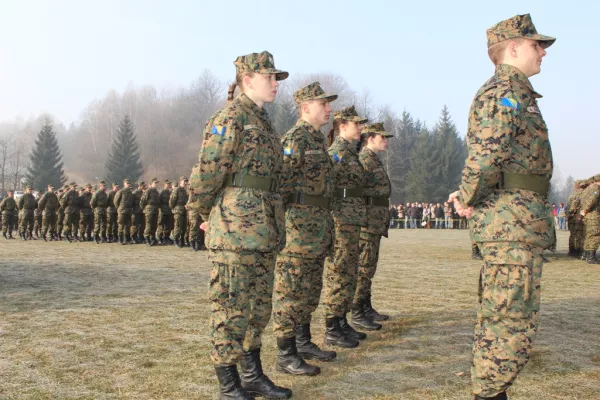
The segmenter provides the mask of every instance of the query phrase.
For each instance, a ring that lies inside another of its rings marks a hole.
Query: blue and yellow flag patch
[[[218,125],[214,125],[211,130],[211,134],[216,135],[224,136],[226,131],[226,126]]]
[[[293,155],[294,152],[292,148],[291,147],[288,147],[284,148],[284,155],[289,156]]]
[[[501,105],[519,110],[521,109],[521,104],[515,99],[508,97],[503,97],[501,101]]]
[[[339,162],[339,163],[343,162],[343,156],[340,155],[336,153],[334,153],[333,158],[333,159],[335,162]]]

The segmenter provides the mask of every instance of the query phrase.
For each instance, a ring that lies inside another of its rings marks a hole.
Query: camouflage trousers
[[[131,213],[118,213],[118,220],[117,218],[118,226],[118,235],[123,235],[123,237],[129,236],[131,227],[132,215]]]
[[[70,213],[65,212],[63,227],[64,235],[68,235],[66,234],[77,236],[79,229],[79,216],[80,218],[79,212],[68,212]]]
[[[34,214],[33,210],[22,210],[20,214],[19,229],[19,233],[22,234],[31,234],[33,230],[34,222]]]
[[[173,227],[173,214],[166,214],[159,210],[158,224],[157,231],[157,236],[165,238],[169,238]]]
[[[116,237],[118,236],[118,215],[117,213],[107,212],[107,233],[109,236]]]
[[[342,317],[350,311],[356,288],[356,280],[359,258],[359,244],[361,227],[354,225],[343,225],[335,224],[335,235],[333,255],[326,258],[324,267],[325,271],[324,296],[325,315],[327,318],[334,317]]]
[[[294,326],[310,323],[312,318],[312,314],[318,306],[323,284],[323,272],[325,255],[316,258],[307,258],[293,257],[279,254],[276,259],[273,304],[273,311],[274,331],[277,337],[284,338],[290,338],[295,336]]]
[[[361,231],[359,247],[360,252],[356,283],[356,291],[354,297],[354,303],[360,304],[369,300],[371,296],[372,281],[376,273],[379,255],[381,235],[362,232]]]
[[[542,249],[522,243],[511,242],[479,243],[484,262],[480,275],[479,292],[479,306],[475,328],[473,351],[473,362],[471,372],[474,394],[484,397],[492,397],[510,387],[529,360],[532,343],[537,330],[537,323],[540,307],[540,291],[543,261],[541,255]]]
[[[579,250],[583,249],[584,234],[583,225],[583,221],[577,218],[570,218],[568,222],[569,232],[570,230],[569,243],[569,248],[576,249],[574,250]]]
[[[173,235],[175,240],[177,240],[185,237],[185,235],[187,227],[187,217],[186,213],[175,213],[173,214],[174,220],[174,224]]]
[[[190,243],[195,241],[198,239],[199,229],[200,224],[199,221],[199,216],[197,213],[188,211],[188,215],[187,219],[188,223],[187,230],[189,236],[188,238],[190,242]]]
[[[37,233],[38,232],[42,229],[42,214],[36,211],[35,213],[34,211],[34,220],[33,231]]]
[[[144,232],[144,230],[142,227],[144,218],[144,214],[141,212],[135,212],[131,214],[131,223],[130,232],[131,236],[136,236],[139,231],[140,234]]]
[[[106,208],[96,207],[94,210],[94,236],[97,238],[101,237],[105,238],[107,234],[107,217]]]
[[[145,214],[145,224],[144,237],[156,238],[155,237],[157,229],[158,217],[158,213],[154,212],[156,213],[149,213]]]
[[[49,230],[51,237],[56,233],[57,225],[57,214],[53,212],[44,212],[42,218],[42,233],[45,237],[47,234]]]
[[[600,221],[588,219],[584,219],[585,229],[585,234],[583,247],[584,251],[596,251],[600,245]]]
[[[60,234],[62,234],[63,229],[64,215],[64,211],[61,207],[61,209],[59,209],[57,217],[57,232]]]
[[[82,237],[87,234],[88,237],[91,237],[91,233],[93,232],[94,226],[94,214],[89,208],[84,211],[80,212],[80,216],[79,229]]]
[[[209,290],[209,299],[211,303],[210,334],[212,346],[211,357],[214,364],[233,364],[238,362],[243,353],[261,347],[261,336],[270,319],[275,257],[275,253],[249,252],[238,253],[230,251],[211,250],[208,257],[214,264],[210,275]]]
[[[2,215],[2,233],[5,234],[12,234],[14,224],[15,224],[16,219],[15,215],[11,213],[3,212]]]

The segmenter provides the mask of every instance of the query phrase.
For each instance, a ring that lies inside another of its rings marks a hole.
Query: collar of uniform
[[[519,69],[510,65],[506,64],[501,64],[496,67],[496,76],[503,80],[510,80],[524,87],[529,90],[533,94],[535,98],[540,98],[543,96],[534,90],[530,81]]]
[[[319,130],[315,129],[313,125],[312,125],[308,122],[301,119],[299,119],[297,123],[298,126],[302,128],[307,130],[310,134],[319,139],[324,139],[324,137],[323,133]]]
[[[269,120],[268,115],[265,109],[264,108],[259,108],[257,104],[253,101],[246,95],[244,93],[240,93],[237,97],[242,104],[250,109],[258,116],[266,120],[267,121]]]
[[[361,152],[365,152],[369,157],[378,157],[377,153],[372,150],[366,146],[364,146],[361,151]]]
[[[339,135],[335,139],[339,142],[343,149],[356,153],[356,148],[351,141],[349,141]]]

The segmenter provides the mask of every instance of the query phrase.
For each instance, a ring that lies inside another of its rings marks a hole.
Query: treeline
[[[227,83],[219,80],[209,71],[204,71],[189,87],[158,91],[153,86],[129,87],[122,94],[112,90],[102,98],[91,102],[81,113],[79,122],[66,127],[54,119],[52,128],[57,138],[67,178],[81,183],[116,177],[112,160],[116,154],[122,159],[127,154],[117,153],[120,134],[125,120],[139,163],[143,168],[141,178],[147,180],[154,176],[174,179],[183,174],[188,174],[197,160],[206,121],[226,102]],[[276,102],[267,106],[277,132],[283,134],[294,125],[298,117],[292,94],[299,88],[317,79],[328,92],[339,94],[339,99],[332,104],[334,110],[353,104],[372,121],[382,121],[388,131],[396,135],[383,158],[393,185],[392,202],[422,201],[441,202],[458,186],[467,153],[465,142],[455,127],[448,109],[444,106],[435,125],[430,127],[407,111],[399,113],[387,106],[376,105],[368,92],[357,93],[339,74],[315,74],[288,79],[282,83]],[[23,179],[34,155],[34,144],[39,132],[47,128],[48,116],[0,124],[0,189],[20,187],[24,181],[34,179],[31,175]]]

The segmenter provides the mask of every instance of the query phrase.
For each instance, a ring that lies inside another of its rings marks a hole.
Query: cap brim
[[[260,73],[269,74],[275,74],[276,80],[279,81],[287,79],[289,77],[289,73],[287,71],[283,71],[276,69],[274,69],[270,68],[262,71],[260,71]]]
[[[328,101],[329,102],[336,101],[334,100],[338,99],[338,95],[326,94],[314,98],[316,99],[314,100],[319,100],[324,99]]]
[[[556,38],[548,36],[536,34],[531,37],[531,39],[541,42],[540,43],[540,45],[545,49],[551,46],[556,40]]]

